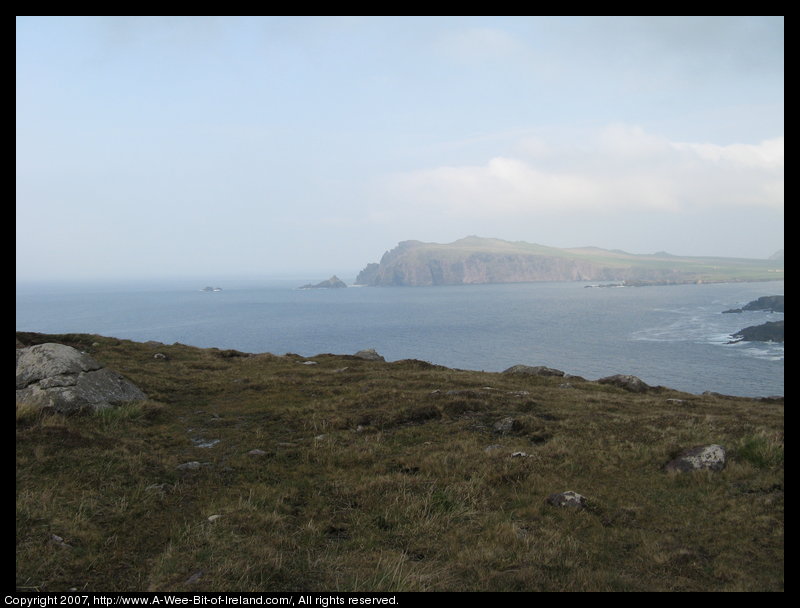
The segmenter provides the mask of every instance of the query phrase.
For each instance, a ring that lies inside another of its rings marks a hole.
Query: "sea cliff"
[[[378,286],[414,286],[553,281],[620,281],[627,285],[773,280],[783,278],[783,261],[729,258],[681,257],[662,252],[650,255],[642,255],[593,247],[563,249],[522,242],[513,242],[472,236],[448,244],[426,243],[419,241],[404,241],[383,255],[379,263],[369,263],[357,277],[356,284]]]

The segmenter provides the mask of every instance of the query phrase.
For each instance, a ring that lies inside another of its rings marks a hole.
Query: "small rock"
[[[204,573],[205,572],[201,570],[192,574],[185,582],[185,584],[193,584],[198,582],[202,577]]]
[[[701,470],[721,471],[726,465],[726,452],[724,447],[716,444],[702,446],[697,446],[683,451],[674,459],[665,465],[664,470],[668,472],[685,472]]]
[[[65,542],[65,540],[61,537],[57,535],[53,534],[52,534],[50,539],[52,543],[65,548],[72,548],[70,547],[72,546]]]
[[[552,494],[547,497],[546,502],[554,506],[561,507],[571,507],[579,509],[582,509],[586,507],[587,502],[585,497],[573,491],[567,491],[565,492]]]
[[[252,449],[246,454],[253,456],[262,456],[267,454],[267,452],[263,450],[259,449]]]
[[[201,468],[199,467],[210,465],[210,463],[201,463],[197,461],[190,461],[177,466],[177,470],[195,470]]]
[[[493,428],[497,432],[501,434],[507,434],[516,431],[520,430],[522,426],[519,421],[511,417],[507,417],[495,423]]]
[[[319,364],[315,361],[306,361],[301,363],[304,365],[315,365]]]
[[[503,446],[498,444],[492,444],[494,445],[490,445],[485,448],[484,447],[484,452],[488,454],[501,449],[503,448]]]
[[[353,355],[356,357],[367,360],[385,362],[385,358],[379,354],[377,352],[375,349],[365,349],[357,352]]]
[[[218,514],[213,514],[215,515],[212,515],[207,518],[209,522],[213,522],[220,518],[222,516]]]
[[[522,451],[516,451],[511,454],[512,459],[513,458],[522,457],[528,457],[530,456],[526,453]]]
[[[616,386],[632,392],[642,393],[648,391],[651,387],[637,377],[632,375],[617,374],[615,375],[602,378],[597,381],[602,384],[608,384]]]
[[[167,360],[168,356],[164,353],[158,352],[153,355],[153,359],[163,360]]]

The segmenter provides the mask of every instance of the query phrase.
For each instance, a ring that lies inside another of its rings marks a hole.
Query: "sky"
[[[404,239],[445,243],[473,235],[561,247],[595,246],[638,253],[765,258],[784,247],[784,17],[23,17],[16,18],[16,268],[18,280],[267,277],[271,276],[350,277]]]

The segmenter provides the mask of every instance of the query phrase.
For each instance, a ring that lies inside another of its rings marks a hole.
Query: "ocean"
[[[692,393],[711,391],[732,395],[756,397],[784,395],[784,352],[782,343],[728,343],[731,334],[747,326],[783,319],[783,314],[761,311],[721,314],[764,295],[783,295],[784,281],[615,288],[586,288],[593,283],[565,282],[422,287],[352,287],[345,289],[300,290],[298,286],[318,280],[229,280],[207,284],[223,288],[217,292],[201,291],[206,282],[148,282],[103,284],[16,283],[16,330],[49,333],[91,333],[140,341],[150,340],[259,353],[314,355],[323,353],[350,354],[373,347],[388,360],[419,359],[453,368],[499,372],[515,364],[548,366],[590,379],[621,373],[636,375],[646,382]]]

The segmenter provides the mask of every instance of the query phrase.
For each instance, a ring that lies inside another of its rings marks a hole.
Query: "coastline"
[[[390,364],[400,364],[414,362],[422,366],[457,372],[480,374],[504,374],[513,373],[536,376],[555,376],[563,379],[563,388],[573,388],[572,383],[593,384],[615,384],[633,392],[652,393],[674,392],[695,396],[708,396],[731,399],[749,399],[772,402],[783,401],[785,395],[750,396],[726,394],[708,390],[696,393],[661,385],[649,385],[637,377],[624,371],[600,378],[590,379],[561,370],[542,366],[515,365],[503,371],[492,371],[457,368],[418,359],[385,360],[381,355],[380,360]],[[342,353],[320,353],[308,356],[291,353],[280,355],[269,352],[250,352],[214,347],[203,347],[180,343],[169,345],[156,341],[141,342],[96,334],[73,333],[65,334],[49,334],[38,332],[16,331],[17,349],[30,345],[50,341],[65,343],[76,341],[93,344],[98,340],[110,341],[119,343],[126,342],[136,345],[153,348],[174,346],[220,353],[223,358],[240,357],[292,357],[302,359],[312,366],[314,358],[327,357],[349,358],[360,354],[353,355]],[[514,367],[519,368],[539,369],[548,371],[513,371]]]
[[[516,364],[545,365],[593,379],[617,373],[631,373],[654,385],[663,385],[697,394],[707,390],[738,396],[766,396],[783,393],[783,349],[767,344],[725,344],[736,331],[761,321],[762,313],[749,313],[745,316],[716,314],[765,294],[783,293],[783,281],[771,283],[735,283],[711,285],[673,285],[642,290],[584,289],[586,282],[551,282],[387,289],[297,290],[293,281],[270,285],[217,283],[225,290],[211,295],[189,288],[148,290],[138,286],[131,290],[17,294],[17,326],[19,330],[54,334],[91,333],[144,342],[181,343],[206,348],[232,349],[252,353],[346,353],[372,346],[391,360],[415,358],[457,369],[499,371]],[[782,315],[762,314],[765,320],[782,319]]]

